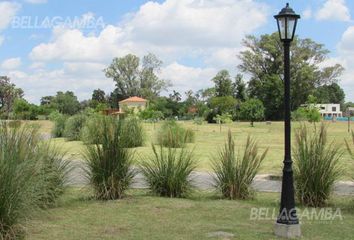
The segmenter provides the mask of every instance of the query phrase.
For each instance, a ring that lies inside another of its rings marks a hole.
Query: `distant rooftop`
[[[132,97],[131,97],[123,100],[118,103],[134,102],[147,102],[147,100],[136,96]]]

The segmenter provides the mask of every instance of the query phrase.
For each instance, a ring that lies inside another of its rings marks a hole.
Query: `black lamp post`
[[[280,38],[284,46],[284,97],[285,129],[285,155],[283,173],[281,199],[281,203],[279,215],[278,217],[275,231],[276,235],[286,237],[295,237],[301,235],[300,230],[299,221],[296,214],[295,205],[294,186],[291,153],[291,121],[290,98],[290,45],[294,37],[296,28],[297,22],[300,17],[290,8],[288,2],[285,7],[278,13],[280,14],[274,16],[277,22]]]

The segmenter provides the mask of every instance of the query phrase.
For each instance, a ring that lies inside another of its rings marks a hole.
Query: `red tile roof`
[[[118,103],[134,102],[147,102],[147,100],[136,96],[132,97],[131,97],[123,100]]]

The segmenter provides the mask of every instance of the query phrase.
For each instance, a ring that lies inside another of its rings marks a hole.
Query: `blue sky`
[[[112,80],[105,78],[102,69],[109,64],[113,57],[123,56],[128,53],[133,53],[139,56],[152,52],[159,56],[164,63],[159,76],[171,81],[174,89],[183,92],[189,89],[196,90],[211,86],[211,79],[218,70],[225,68],[234,74],[238,72],[236,67],[239,63],[237,55],[242,49],[241,40],[248,34],[259,35],[276,31],[276,25],[273,16],[285,5],[286,1],[270,0],[168,0],[153,1],[133,0],[77,0],[73,1],[63,0],[16,0],[12,1],[0,1],[0,69],[0,75],[9,75],[14,83],[25,90],[25,98],[32,102],[38,103],[41,96],[52,95],[61,90],[73,90],[81,100],[90,97],[93,89],[100,88],[108,92],[113,90],[114,86]],[[294,10],[302,16],[298,26],[298,35],[303,38],[311,38],[322,44],[331,51],[323,66],[339,63],[346,68],[340,83],[346,93],[347,101],[354,101],[354,81],[351,77],[354,73],[354,26],[353,18],[354,1],[344,0],[299,0],[289,1]]]

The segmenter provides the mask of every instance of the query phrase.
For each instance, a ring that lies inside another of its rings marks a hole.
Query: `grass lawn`
[[[277,239],[273,234],[274,220],[250,220],[251,208],[264,207],[274,209],[277,213],[279,195],[271,193],[258,193],[255,200],[243,201],[233,201],[217,199],[214,194],[205,192],[194,193],[189,199],[172,199],[149,196],[147,192],[142,190],[133,190],[129,192],[127,197],[123,200],[103,202],[89,199],[90,193],[86,190],[70,189],[60,201],[59,206],[46,212],[27,222],[27,239],[39,240],[43,239],[63,239],[68,240],[89,239],[142,239],[167,240],[182,239],[186,240],[207,239],[240,239],[245,240],[252,239]],[[352,198],[338,197],[330,203],[332,208],[340,208],[343,219],[338,218],[334,221],[301,220],[303,239],[322,240],[326,239],[335,240],[353,239],[354,233],[354,203]],[[208,233],[220,231],[234,234],[234,238],[220,238],[208,237]],[[271,217],[272,213],[266,216]]]
[[[198,126],[189,121],[179,122],[186,127],[195,130],[196,135],[196,139],[195,143],[187,145],[189,149],[194,149],[196,158],[199,162],[199,171],[210,171],[210,158],[215,155],[226,139],[228,128],[232,131],[237,147],[242,147],[245,143],[248,135],[255,137],[259,142],[261,151],[269,147],[269,152],[260,169],[260,173],[267,173],[277,175],[281,175],[281,171],[283,158],[283,122],[274,122],[270,125],[263,123],[255,123],[255,127],[250,127],[250,124],[245,122],[228,124],[222,126],[222,130],[220,133],[219,125],[215,124],[205,124]],[[344,138],[351,138],[347,131],[347,122],[327,122],[329,140],[341,145],[344,151]],[[151,153],[151,144],[154,140],[158,128],[160,124],[156,124],[155,129],[153,124],[144,124],[146,131],[146,139],[145,146],[136,149],[138,155],[137,160]],[[54,140],[61,145],[64,150],[72,154],[75,159],[80,159],[80,154],[84,149],[82,142],[66,142],[63,138]],[[341,179],[348,180],[354,178],[354,162],[350,157],[346,150],[342,158],[342,163],[345,167],[345,172]],[[47,132],[52,125],[44,121],[42,121],[44,131]],[[299,127],[300,123],[294,121],[293,126],[293,132]],[[313,124],[306,124],[310,127],[313,128]]]

